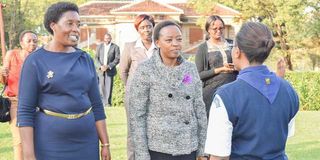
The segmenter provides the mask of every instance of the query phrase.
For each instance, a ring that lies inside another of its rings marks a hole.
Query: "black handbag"
[[[9,99],[4,97],[3,96],[3,92],[5,91],[6,85],[5,85],[1,93],[0,98],[0,122],[7,122],[11,120],[10,113],[10,109],[11,103]]]

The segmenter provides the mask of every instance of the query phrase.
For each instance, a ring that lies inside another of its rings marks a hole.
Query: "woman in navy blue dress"
[[[79,29],[80,21],[78,8],[75,4],[66,2],[60,2],[50,6],[45,14],[44,23],[46,29],[53,35],[53,39],[46,45],[27,57],[21,72],[18,114],[18,120],[17,124],[20,128],[22,142],[25,160],[65,160],[69,159],[84,160],[99,160],[99,139],[101,143],[101,158],[104,160],[110,160],[109,142],[106,128],[104,108],[99,93],[96,73],[93,61],[87,53],[74,47],[76,46],[79,39]]]

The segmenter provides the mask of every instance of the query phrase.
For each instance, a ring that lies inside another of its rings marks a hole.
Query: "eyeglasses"
[[[219,31],[223,31],[225,28],[224,27],[214,28],[210,27],[209,29],[215,31],[213,32],[217,32],[219,29]]]

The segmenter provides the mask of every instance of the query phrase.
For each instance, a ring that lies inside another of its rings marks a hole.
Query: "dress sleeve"
[[[130,126],[129,125],[131,132],[133,141],[135,148],[135,159],[144,160],[150,160],[150,157],[148,149],[147,134],[147,127],[146,123],[147,117],[147,111],[150,91],[150,85],[147,78],[149,75],[145,70],[144,72],[142,65],[139,65],[134,75],[133,79],[134,79],[130,85],[129,91],[128,94],[128,101],[129,107],[128,105],[129,110]]]
[[[34,126],[34,123],[36,108],[38,105],[38,99],[40,91],[40,85],[39,76],[36,68],[42,66],[37,66],[33,59],[31,59],[35,56],[28,56],[23,65],[20,77],[19,87],[18,102],[17,125],[18,127],[29,126]]]
[[[223,102],[219,95],[216,95],[212,103],[210,113],[208,125],[207,136],[205,147],[205,153],[216,156],[222,157],[226,157],[230,155],[231,154],[232,134],[233,130],[233,126],[231,122],[229,120],[227,111]]]
[[[204,156],[204,148],[206,136],[207,124],[207,119],[205,105],[203,101],[202,90],[202,82],[201,82],[197,73],[195,73],[196,78],[195,95],[194,103],[197,121],[198,123],[198,131],[199,143],[199,147],[197,153],[198,156]]]
[[[215,68],[212,68],[208,70],[205,70],[204,62],[205,60],[207,61],[209,60],[205,59],[206,54],[208,54],[204,47],[202,45],[198,48],[195,59],[195,63],[197,67],[198,72],[201,80],[203,81],[207,79],[216,75],[215,71],[214,73]]]
[[[92,108],[93,114],[94,112],[95,121],[101,120],[106,118],[106,116],[104,110],[103,104],[101,99],[99,90],[98,85],[98,80],[96,71],[94,65],[93,61],[90,57],[92,71],[94,75],[94,79],[93,79],[89,90],[88,93],[89,98],[91,102]]]
[[[130,47],[128,43],[124,46],[124,49],[122,53],[122,55],[120,59],[119,69],[120,71],[120,77],[124,84],[126,85],[129,74],[129,72],[131,65],[130,51]]]

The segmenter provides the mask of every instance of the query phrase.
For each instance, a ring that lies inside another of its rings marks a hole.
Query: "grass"
[[[296,121],[296,131],[294,137],[289,138],[286,151],[288,155],[290,160],[313,160],[320,159],[320,112],[314,111],[302,111],[298,113]],[[125,112],[123,107],[113,107],[107,109],[107,120],[108,130],[110,138],[112,159],[115,160],[126,160],[126,123]],[[0,160],[12,160],[13,158],[11,144],[11,136],[8,123],[3,123],[5,124],[0,124]]]

